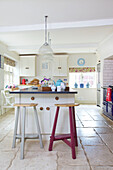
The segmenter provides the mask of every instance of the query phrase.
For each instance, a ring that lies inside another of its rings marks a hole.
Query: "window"
[[[79,88],[80,88],[80,85],[81,83],[84,84],[84,88],[86,88],[88,83],[89,83],[89,88],[96,88],[96,72],[86,72],[82,73],[78,72],[72,72],[74,73],[69,73],[69,84],[70,88],[75,88],[75,84],[76,82],[76,87]]]
[[[4,64],[4,86],[5,88],[8,84],[8,86],[12,86],[14,83],[14,70],[15,68],[11,66]]]

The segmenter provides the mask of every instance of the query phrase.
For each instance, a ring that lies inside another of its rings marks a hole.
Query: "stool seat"
[[[39,104],[31,103],[23,103],[25,104],[21,103],[16,103],[12,106],[23,107],[33,107],[38,105]]]
[[[55,106],[60,107],[70,107],[79,106],[79,104],[77,103],[71,103],[67,104],[55,104]]]

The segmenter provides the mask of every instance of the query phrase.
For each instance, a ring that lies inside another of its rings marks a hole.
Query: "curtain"
[[[69,71],[70,73],[75,72],[95,72],[95,67],[72,67],[74,68],[69,68]]]
[[[10,59],[6,57],[4,57],[4,63],[7,65],[15,67],[15,61]]]

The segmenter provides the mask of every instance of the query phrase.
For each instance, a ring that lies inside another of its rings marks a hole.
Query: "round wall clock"
[[[77,63],[79,66],[83,66],[85,63],[85,59],[81,58],[79,58],[77,62]]]

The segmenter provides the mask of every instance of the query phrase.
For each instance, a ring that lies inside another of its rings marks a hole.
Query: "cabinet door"
[[[53,72],[53,76],[67,76],[67,68],[68,70],[67,65],[67,57],[63,57],[59,56],[61,57],[55,57],[54,60]]]
[[[20,76],[35,76],[35,57],[21,57],[20,60]]]
[[[43,110],[40,110],[40,107],[38,107],[39,123],[40,122],[41,133],[46,134],[50,133],[50,129],[51,119],[50,121],[51,113],[51,108],[50,110],[46,110],[45,106],[44,108],[43,106]]]
[[[60,68],[61,66],[60,72],[60,76],[67,76],[67,68],[68,70],[67,65],[67,57],[61,57],[60,60]]]
[[[60,67],[59,62],[59,57],[55,57],[54,60],[53,72],[53,76],[59,76],[60,75],[59,68]]]

